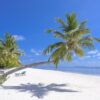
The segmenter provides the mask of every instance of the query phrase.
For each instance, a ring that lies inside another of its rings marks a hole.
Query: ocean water
[[[80,67],[82,66],[78,67],[58,67],[56,70],[55,67],[53,66],[41,66],[36,68],[40,69],[51,70],[55,70],[66,72],[78,73],[85,74],[95,75],[100,76],[100,67],[82,67],[84,66]]]

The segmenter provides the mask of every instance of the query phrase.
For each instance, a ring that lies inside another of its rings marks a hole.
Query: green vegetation
[[[48,29],[47,32],[49,33],[53,33],[54,37],[59,38],[60,42],[58,42],[48,46],[47,49],[44,50],[44,54],[47,54],[51,52],[52,53],[49,59],[50,60],[48,61],[53,60],[55,65],[57,66],[60,60],[64,60],[71,61],[72,59],[73,54],[75,54],[80,57],[84,56],[84,48],[90,49],[94,48],[94,42],[93,44],[94,40],[95,40],[100,42],[100,39],[96,38],[93,38],[90,33],[88,28],[86,28],[86,21],[84,21],[80,23],[79,24],[76,18],[76,16],[73,12],[71,15],[67,14],[66,13],[66,17],[67,21],[63,21],[62,19],[58,18],[57,17],[57,21],[60,25],[60,31],[59,31],[52,29]]]
[[[8,32],[7,34],[6,32],[5,37],[2,41],[0,38],[0,68],[9,68],[16,67],[20,65],[19,58],[20,57],[22,53],[18,50],[17,45],[15,41],[14,37],[12,37]]]
[[[8,78],[4,75],[3,75],[1,76],[0,77],[0,85],[2,85],[7,79]]]

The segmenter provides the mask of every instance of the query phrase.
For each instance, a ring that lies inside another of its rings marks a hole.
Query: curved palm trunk
[[[52,63],[53,63],[53,61],[47,62],[49,61],[42,61],[44,62],[40,62],[27,65],[19,67],[16,68],[6,72],[6,73],[3,74],[3,76],[7,76],[17,71],[27,68],[33,67],[36,66],[34,67],[41,65]]]

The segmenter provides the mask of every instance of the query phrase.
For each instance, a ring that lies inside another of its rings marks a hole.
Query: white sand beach
[[[100,77],[98,76],[87,75],[72,73],[62,72],[58,71],[54,71],[38,69],[27,68],[26,71],[26,75],[24,76],[15,76],[15,73],[9,76],[8,80],[4,83],[2,87],[0,87],[0,100],[100,100]]]

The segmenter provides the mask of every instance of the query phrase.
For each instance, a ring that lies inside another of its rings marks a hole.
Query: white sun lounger
[[[26,71],[23,71],[19,73],[15,73],[15,76],[24,76],[26,73]]]

